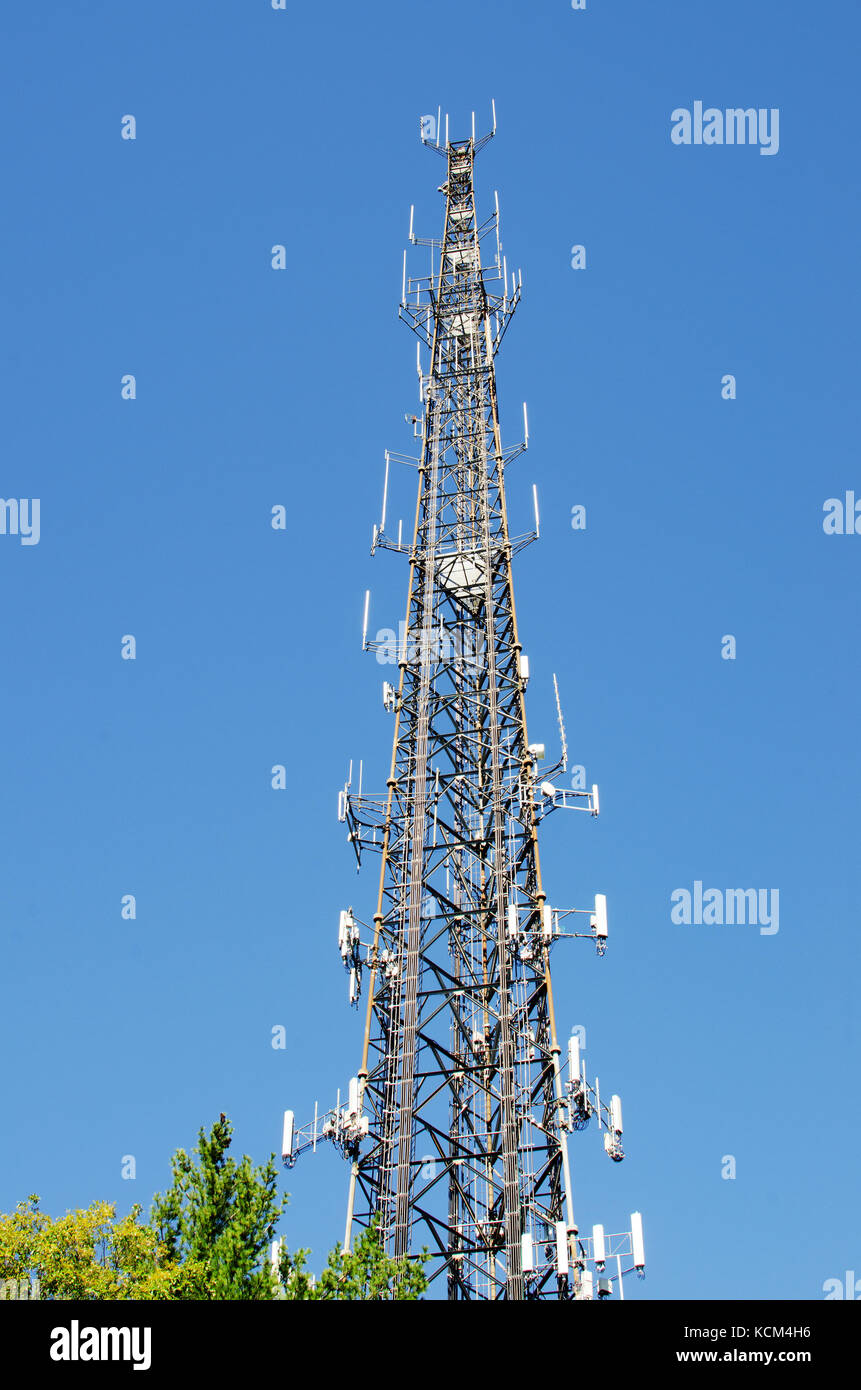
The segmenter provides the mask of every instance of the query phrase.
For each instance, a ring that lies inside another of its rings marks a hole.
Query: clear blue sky
[[[421,234],[440,231],[442,163],[419,146],[419,117],[443,105],[458,135],[496,99],[500,131],[477,165],[479,201],[489,212],[498,187],[508,264],[524,268],[524,299],[498,366],[503,432],[516,443],[527,399],[532,447],[510,472],[512,527],[528,529],[532,481],[542,497],[542,540],[519,560],[515,578],[522,637],[531,660],[530,736],[556,746],[551,672],[559,673],[573,758],[602,789],[602,818],[556,816],[546,824],[542,852],[550,902],[577,907],[608,894],[611,949],[599,962],[585,943],[560,944],[553,966],[560,1027],[586,1026],[589,1073],[624,1098],[627,1162],[611,1165],[592,1132],[572,1139],[580,1227],[622,1230],[632,1209],[644,1212],[649,1276],[629,1297],[822,1297],[822,1281],[861,1266],[857,1181],[859,739],[859,536],[825,536],[822,502],[861,486],[857,441],[858,291],[857,77],[861,15],[845,3],[592,0],[578,13],[565,0],[296,5],[275,13],[267,0],[30,5],[4,8],[2,55],[4,158],[3,496],[41,499],[40,544],[0,535],[4,666],[0,749],[4,1078],[0,1210],[36,1190],[50,1212],[108,1197],[123,1210],[167,1183],[169,1155],[225,1110],[236,1125],[236,1149],[262,1159],[278,1146],[283,1107],[305,1119],[357,1070],[362,1021],[349,1009],[335,936],[342,906],[370,917],[376,866],[358,878],[335,808],[349,758],[364,757],[368,788],[384,786],[392,730],[379,698],[384,671],[359,651],[362,592],[372,586],[377,627],[401,618],[407,570],[393,555],[368,556],[386,447],[411,451],[403,414],[417,406],[414,339],[395,319],[411,202]],[[341,1235],[348,1172],[333,1151],[307,1157],[288,1176],[287,1240],[322,1255]],[[670,112],[695,103],[780,109],[780,150],[672,145]],[[693,884],[780,890],[780,931],[672,924],[669,895]],[[286,764],[288,791],[270,790],[272,764]],[[287,246],[287,272],[270,269],[272,244]],[[587,246],[587,270],[570,269],[572,244]],[[570,529],[572,505],[587,506],[587,531]],[[137,921],[121,920],[120,898],[136,894]],[[124,373],[137,376],[137,400],[120,400]],[[286,534],[268,525],[277,503],[287,506]],[[137,637],[137,661],[119,658],[125,633]],[[736,374],[737,400],[721,400],[723,374]],[[721,660],[723,634],[737,637],[737,660]],[[136,116],[137,140],[120,140],[123,115]],[[136,1181],[120,1179],[125,1154],[136,1156]],[[276,1024],[287,1027],[286,1050],[269,1045]]]

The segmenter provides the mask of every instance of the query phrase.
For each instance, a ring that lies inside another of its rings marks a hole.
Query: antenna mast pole
[[[517,630],[511,557],[536,536],[511,537],[505,495],[505,466],[524,448],[503,449],[493,359],[521,296],[519,275],[509,287],[504,262],[482,267],[482,242],[498,236],[498,212],[482,224],[475,213],[474,157],[491,136],[450,142],[444,145],[424,141],[446,159],[444,234],[440,242],[414,241],[438,249],[430,276],[405,277],[401,311],[428,353],[427,371],[419,373],[423,408],[415,519],[408,547],[375,530],[374,547],[409,554],[405,633],[382,697],[394,716],[393,751],[384,795],[341,793],[339,811],[360,864],[367,851],[381,855],[372,926],[343,913],[339,942],[351,979],[351,1001],[366,976],[363,1049],[348,1108],[330,1113],[327,1130],[352,1162],[344,1248],[356,1230],[378,1218],[386,1248],[397,1260],[428,1246],[432,1281],[442,1280],[448,1299],[591,1298],[588,1243],[580,1240],[573,1207],[567,1136],[596,1116],[610,1157],[621,1158],[621,1104],[604,1105],[568,1052],[565,1081],[549,966],[565,912],[550,910],[541,878],[538,822],[557,805],[597,811],[597,792],[559,792],[547,779],[564,768],[568,754],[538,774],[544,747],[529,744],[524,695],[528,671]],[[601,954],[606,944],[606,908],[596,909],[589,922]]]

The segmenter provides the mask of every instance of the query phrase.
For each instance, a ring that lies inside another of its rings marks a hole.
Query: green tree
[[[282,1252],[279,1268],[283,1297],[287,1299],[370,1301],[386,1300],[417,1301],[428,1288],[428,1279],[424,1269],[427,1254],[398,1261],[387,1255],[380,1236],[379,1222],[376,1218],[358,1238],[352,1251],[344,1252],[339,1246],[332,1249],[319,1281],[304,1268],[309,1251],[299,1250],[293,1256],[286,1251]]]
[[[202,1271],[191,1262],[183,1266],[173,1260],[150,1228],[140,1222],[139,1206],[117,1222],[114,1205],[102,1200],[55,1219],[40,1209],[38,1196],[32,1194],[26,1202],[19,1203],[14,1212],[0,1215],[0,1281],[12,1279],[28,1281],[40,1298],[93,1300],[170,1299],[195,1297],[195,1289],[202,1286]]]
[[[203,1291],[189,1295],[210,1300],[256,1300],[276,1297],[273,1277],[267,1257],[268,1248],[288,1198],[278,1196],[275,1157],[257,1169],[246,1154],[239,1163],[227,1155],[232,1133],[232,1125],[223,1114],[208,1135],[200,1129],[196,1162],[180,1148],[171,1161],[173,1180],[168,1190],[155,1196],[150,1222],[169,1259],[184,1266],[188,1263],[203,1270]]]
[[[309,1251],[282,1252],[277,1272],[271,1269],[267,1252],[288,1199],[278,1196],[275,1158],[256,1168],[246,1154],[238,1163],[228,1155],[233,1128],[223,1114],[208,1135],[201,1129],[194,1159],[179,1149],[171,1160],[172,1183],[164,1193],[155,1196],[149,1225],[141,1221],[139,1205],[118,1220],[113,1204],[100,1201],[56,1219],[42,1211],[35,1195],[0,1219],[0,1283],[7,1280],[38,1282],[41,1298],[100,1300],[379,1300],[416,1301],[429,1285],[423,1268],[427,1255],[396,1262],[385,1253],[377,1221],[360,1234],[351,1253],[333,1248],[319,1280],[306,1267]]]

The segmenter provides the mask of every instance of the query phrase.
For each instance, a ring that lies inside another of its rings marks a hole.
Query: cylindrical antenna
[[[362,647],[364,651],[366,647],[367,627],[368,623],[370,596],[370,590],[366,591],[364,609]]]
[[[558,722],[560,733],[563,763],[563,772],[567,770],[567,758],[568,752],[566,735],[556,674],[554,672],[553,680],[557,709]]]
[[[612,1128],[617,1135],[623,1134],[622,1107],[620,1096],[614,1094],[611,1098],[610,1112],[611,1116],[610,1123]]]
[[[641,1213],[635,1211],[631,1216],[632,1256],[635,1269],[642,1270],[645,1266],[643,1222]]]
[[[385,529],[386,511],[387,505],[387,494],[389,475],[389,468],[390,458],[389,451],[385,450],[385,469],[381,519],[379,531],[382,535]]]
[[[606,1249],[605,1234],[603,1225],[595,1225],[593,1228],[593,1258],[596,1264],[603,1266],[606,1262]]]
[[[449,115],[447,112],[445,125],[446,131],[446,150],[449,146]]]
[[[438,108],[437,129],[437,148],[439,148],[440,140],[441,118],[441,104]]]
[[[472,139],[473,145],[475,142],[475,113],[473,110],[472,115]]]
[[[409,240],[411,244],[414,240],[413,230],[414,222],[414,205],[411,205],[410,216],[410,221]]]
[[[497,125],[496,111],[495,104],[495,100],[492,98],[493,129],[493,133],[495,136]]]
[[[406,303],[406,275],[407,253],[405,248],[403,258],[402,294],[401,301],[401,305],[405,307]]]
[[[402,543],[402,519],[400,519],[398,525],[398,540],[397,542],[399,548]]]
[[[525,400],[523,406],[524,428],[524,447],[528,449],[529,438],[528,423],[527,408]]]
[[[536,538],[538,538],[540,534],[539,523],[539,513],[537,491],[537,486],[533,483],[533,497],[535,520],[535,530]]]

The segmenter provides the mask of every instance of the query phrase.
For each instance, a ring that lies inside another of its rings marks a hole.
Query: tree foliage
[[[56,1219],[41,1210],[38,1196],[32,1195],[9,1214],[0,1215],[0,1280],[27,1281],[38,1288],[40,1298],[120,1301],[130,1299],[173,1299],[195,1297],[203,1273],[192,1262],[182,1265],[172,1259],[153,1231],[140,1221],[140,1206],[133,1207],[130,1213],[117,1221],[113,1204],[101,1200]]]
[[[386,1300],[401,1301],[417,1301],[428,1288],[428,1280],[424,1270],[425,1254],[397,1261],[387,1254],[381,1240],[378,1221],[374,1220],[369,1228],[362,1232],[351,1251],[336,1247],[330,1252],[326,1266],[318,1281],[304,1268],[308,1251],[300,1250],[294,1255],[282,1251],[280,1269],[283,1297],[289,1299],[372,1301]]]
[[[222,1115],[208,1136],[201,1128],[195,1161],[181,1149],[172,1157],[172,1186],[154,1198],[151,1223],[170,1259],[184,1265],[188,1262],[203,1269],[206,1300],[256,1300],[273,1298],[273,1279],[267,1259],[269,1247],[287,1201],[276,1193],[278,1176],[274,1157],[257,1169],[246,1154],[238,1163],[226,1154],[232,1137],[232,1124]]]
[[[14,1296],[5,1281],[37,1287],[39,1298],[95,1300],[417,1300],[427,1290],[423,1256],[396,1262],[385,1251],[376,1222],[358,1236],[353,1251],[332,1250],[319,1279],[307,1269],[308,1250],[282,1251],[276,1270],[269,1261],[269,1247],[288,1199],[278,1195],[275,1156],[257,1168],[246,1154],[239,1162],[228,1155],[233,1127],[223,1114],[208,1135],[202,1128],[192,1157],[180,1148],[171,1159],[171,1186],[154,1198],[149,1223],[143,1222],[139,1204],[119,1220],[113,1204],[101,1200],[55,1219],[42,1210],[35,1194],[0,1219],[0,1292]]]

